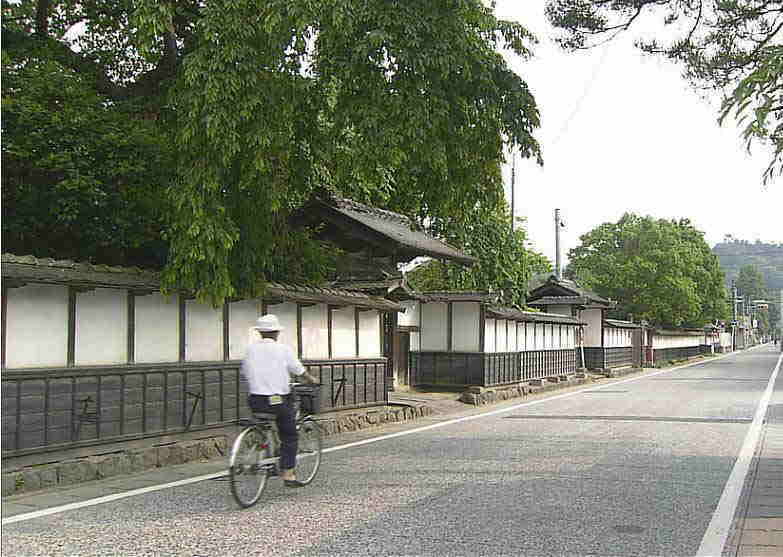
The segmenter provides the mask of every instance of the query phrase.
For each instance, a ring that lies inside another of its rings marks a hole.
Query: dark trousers
[[[281,443],[280,452],[280,468],[284,470],[295,468],[298,445],[298,435],[296,427],[296,414],[293,395],[282,395],[282,404],[270,405],[268,396],[264,395],[251,394],[248,398],[248,405],[254,413],[266,413],[275,414]]]

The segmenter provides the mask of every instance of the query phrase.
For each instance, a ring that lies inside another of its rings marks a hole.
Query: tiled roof
[[[424,255],[440,259],[448,259],[469,265],[475,263],[476,259],[417,228],[415,224],[406,216],[393,212],[369,206],[344,198],[334,198],[330,206],[339,213],[363,225],[405,247],[411,256]]]
[[[512,308],[504,307],[492,306],[487,309],[487,315],[491,317],[514,320],[525,322],[535,322],[561,324],[582,325],[586,324],[574,317],[557,314],[538,312],[523,311]]]
[[[477,302],[490,303],[497,299],[497,295],[484,291],[425,291],[423,292],[413,292],[411,297],[422,302]]]
[[[605,319],[604,324],[614,328],[640,328],[643,327],[639,324],[628,321],[609,319]]]
[[[136,268],[116,267],[45,258],[37,258],[33,256],[18,256],[11,254],[2,254],[2,279],[21,282],[63,284],[93,287],[143,289],[157,290],[160,286],[159,273]],[[402,306],[386,299],[354,291],[294,284],[276,283],[267,283],[267,295],[290,301],[325,303],[338,305],[351,305],[390,311],[402,311]]]
[[[540,300],[547,298],[553,298],[557,299],[577,297],[585,298],[589,303],[607,307],[612,307],[617,304],[611,300],[605,298],[587,289],[580,287],[576,282],[566,279],[557,279],[553,274],[547,281],[547,282],[531,291],[528,297],[528,304],[532,306],[534,301],[540,306]],[[549,302],[553,304],[568,302]]]
[[[585,296],[544,296],[544,297],[533,300],[527,302],[527,304],[532,306],[555,305],[585,305],[590,303],[590,299]]]
[[[49,258],[37,258],[31,255],[19,256],[5,252],[2,256],[2,276],[4,280],[10,279],[22,282],[51,283],[65,283],[76,285],[117,288],[150,288],[157,289],[159,285],[159,273],[134,267],[123,267],[83,263],[66,260],[57,260]]]

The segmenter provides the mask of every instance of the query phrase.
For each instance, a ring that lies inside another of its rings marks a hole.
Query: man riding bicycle
[[[296,457],[298,445],[298,435],[296,427],[296,411],[290,385],[291,376],[297,377],[297,381],[314,384],[318,382],[307,373],[303,365],[289,346],[277,342],[280,333],[284,328],[274,314],[268,314],[259,318],[254,328],[261,336],[261,341],[250,344],[241,366],[241,371],[249,386],[248,404],[253,413],[267,413],[275,415],[281,443],[280,456],[280,475],[287,487],[301,487],[295,476]]]

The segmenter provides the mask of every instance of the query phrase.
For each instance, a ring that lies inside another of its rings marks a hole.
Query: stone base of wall
[[[227,457],[234,437],[241,430],[237,428],[229,431],[200,439],[179,441],[139,448],[120,450],[115,452],[14,469],[2,470],[2,497],[60,486],[61,487],[118,476],[138,473],[157,468]],[[422,406],[395,406],[366,409],[350,413],[342,412],[334,416],[325,415],[315,416],[325,437],[374,427],[384,424],[410,421],[433,414],[433,408]]]
[[[479,387],[470,387],[460,395],[459,401],[477,406],[499,402],[515,398],[523,397],[534,394],[592,382],[594,378],[584,373],[578,373],[573,375],[558,375],[514,385],[491,388]]]

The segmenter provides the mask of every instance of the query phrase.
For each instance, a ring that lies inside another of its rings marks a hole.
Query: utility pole
[[[514,152],[512,148],[512,158],[511,181],[511,228],[512,236],[514,231],[515,211],[515,168],[516,158]]]
[[[555,218],[555,231],[556,253],[556,267],[555,271],[557,280],[561,280],[561,265],[560,242],[560,230],[561,226],[560,217],[560,211],[557,207],[554,212]]]

